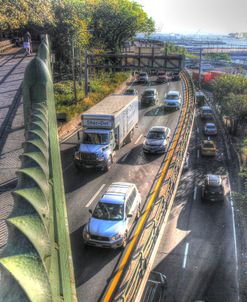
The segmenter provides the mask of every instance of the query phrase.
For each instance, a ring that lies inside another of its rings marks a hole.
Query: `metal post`
[[[85,95],[87,98],[88,94],[88,60],[87,49],[85,52]]]
[[[74,53],[75,51],[74,46],[72,41],[72,72],[73,82],[74,98],[74,99],[77,104],[77,97],[76,84],[75,69],[75,53]]]

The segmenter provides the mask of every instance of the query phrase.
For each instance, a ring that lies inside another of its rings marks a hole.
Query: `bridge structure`
[[[71,252],[64,190],[57,128],[50,60],[50,54],[48,37],[44,36],[37,55],[29,64],[26,69],[23,84],[23,94],[25,133],[24,152],[21,157],[21,168],[17,171],[18,183],[12,194],[14,198],[14,209],[7,221],[8,227],[8,241],[0,255],[1,288],[0,293],[0,301],[8,302],[12,301],[27,302],[47,302],[60,301],[73,302],[77,301]]]

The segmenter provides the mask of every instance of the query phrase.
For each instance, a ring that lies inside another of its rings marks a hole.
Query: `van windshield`
[[[83,134],[82,143],[85,144],[101,145],[105,145],[109,144],[109,135],[106,133],[100,133],[102,134],[96,133],[88,133],[84,132]]]
[[[167,99],[171,100],[175,100],[179,99],[179,96],[176,94],[168,94],[167,97]]]

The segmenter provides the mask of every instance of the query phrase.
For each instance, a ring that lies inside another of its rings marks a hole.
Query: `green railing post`
[[[54,100],[53,85],[51,73],[49,43],[46,35],[39,48],[38,55],[29,64],[26,69],[23,84],[23,96],[25,133],[24,152],[21,158],[21,169],[17,172],[18,178],[17,188],[12,192],[15,204],[14,210],[7,220],[9,231],[8,243],[0,256],[1,282],[0,301],[37,302],[51,302],[56,301],[77,302],[76,294],[68,224],[61,163],[59,143],[57,132],[56,115]]]

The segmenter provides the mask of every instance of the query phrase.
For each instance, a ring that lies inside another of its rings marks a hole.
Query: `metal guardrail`
[[[165,163],[160,178],[157,182],[158,187],[154,189],[160,191],[155,193],[151,206],[147,205],[143,215],[147,214],[142,230],[134,249],[129,256],[128,263],[125,263],[125,268],[121,267],[121,275],[115,284],[115,288],[110,284],[104,297],[104,301],[124,302],[135,301],[135,298],[138,292],[139,286],[144,275],[150,258],[162,225],[166,215],[167,210],[170,205],[176,184],[179,180],[179,174],[182,168],[182,163],[184,158],[184,154],[189,142],[189,137],[191,132],[191,128],[193,124],[195,104],[194,87],[193,83],[189,75],[185,70],[181,74],[183,85],[183,89],[185,104],[184,108],[181,113],[170,147],[166,154]],[[148,214],[144,213],[148,210]]]
[[[21,169],[17,172],[18,178],[17,188],[12,192],[15,204],[13,212],[7,220],[9,233],[8,242],[0,256],[0,271],[1,275],[0,294],[0,301],[37,302],[51,302],[60,301],[77,302],[70,244],[68,224],[66,209],[59,144],[57,130],[55,107],[50,62],[49,40],[45,37],[39,48],[38,55],[29,64],[26,68],[23,85],[23,96],[25,131],[24,153],[21,157]]]

